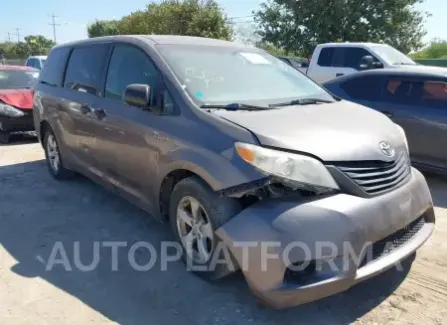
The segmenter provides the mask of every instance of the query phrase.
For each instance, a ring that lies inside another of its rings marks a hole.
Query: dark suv
[[[424,177],[409,164],[407,143],[403,130],[384,115],[356,104],[336,99],[312,80],[277,58],[261,50],[230,42],[201,38],[173,36],[118,36],[92,39],[58,46],[53,49],[41,73],[34,97],[34,116],[37,132],[45,150],[49,170],[56,179],[65,179],[79,172],[124,196],[158,218],[169,222],[183,252],[183,257],[203,278],[214,279],[224,276],[239,267],[258,296],[277,306],[288,306],[313,300],[345,290],[356,283],[383,271],[414,252],[430,235],[434,227],[434,216],[431,197]],[[321,251],[321,243],[331,244],[331,255]],[[366,248],[374,247],[372,257],[367,260]],[[347,256],[344,251],[345,247],[351,248]]]

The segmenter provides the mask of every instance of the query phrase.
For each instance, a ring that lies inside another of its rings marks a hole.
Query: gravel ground
[[[101,249],[99,265],[94,271],[84,272],[79,270],[67,271],[60,265],[49,271],[45,270],[45,265],[56,242],[62,242],[71,262],[74,255],[74,241],[80,241],[80,259],[86,264],[92,261],[93,241],[125,241],[131,244],[138,241],[148,241],[158,248],[161,241],[170,238],[168,227],[160,224],[143,212],[84,178],[80,178],[67,182],[57,182],[48,175],[43,159],[43,152],[39,144],[20,140],[12,145],[0,146],[0,325],[39,324],[203,324],[312,324],[447,324],[447,182],[433,177],[428,177],[436,207],[437,221],[435,233],[414,258],[407,261],[404,273],[392,270],[356,286],[347,292],[313,303],[282,311],[269,310],[258,305],[240,273],[216,283],[207,283],[188,273],[180,262],[171,263],[166,273],[155,268],[148,272],[139,272],[129,268],[126,254],[118,254],[118,271],[111,271],[112,256],[110,249]],[[147,256],[143,253],[137,255],[138,262],[143,264]]]

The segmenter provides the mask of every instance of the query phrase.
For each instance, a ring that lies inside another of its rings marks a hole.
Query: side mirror
[[[359,68],[361,70],[367,70],[372,68],[373,67],[374,59],[371,55],[367,55],[363,57],[362,57],[360,61]]]
[[[132,106],[143,108],[148,108],[150,104],[150,86],[146,84],[131,84],[126,87],[124,92],[123,97],[124,102]]]
[[[308,68],[309,67],[309,63],[307,62],[303,62],[301,65],[302,68]]]

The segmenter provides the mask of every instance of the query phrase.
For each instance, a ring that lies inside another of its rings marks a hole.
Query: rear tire
[[[45,132],[44,139],[44,149],[48,168],[51,174],[55,179],[60,180],[64,180],[72,178],[75,174],[73,171],[69,170],[64,167],[63,160],[60,153],[58,142],[54,133],[49,127]]]
[[[10,141],[10,134],[8,132],[4,131],[0,131],[0,144],[8,144]]]
[[[222,248],[228,249],[215,234],[214,232],[242,209],[237,200],[218,196],[206,183],[196,176],[192,176],[184,179],[177,183],[172,192],[170,203],[170,224],[177,241],[182,245],[183,251],[183,260],[189,266],[199,266],[202,270],[192,269],[194,273],[207,280],[215,280],[223,277],[235,271],[238,267],[236,262],[229,252],[225,254]],[[231,263],[215,263],[224,260]],[[188,244],[191,249],[187,252]],[[220,248],[216,251],[216,247]]]

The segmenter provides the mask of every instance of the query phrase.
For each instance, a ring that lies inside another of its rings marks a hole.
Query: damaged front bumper
[[[425,179],[419,171],[412,169],[411,178],[407,183],[391,192],[371,198],[363,198],[345,194],[337,194],[323,197],[309,198],[298,203],[294,200],[265,200],[257,202],[241,212],[217,230],[216,234],[228,247],[241,268],[252,291],[269,305],[279,308],[301,304],[325,297],[346,290],[358,282],[383,272],[411,254],[428,239],[434,228],[435,218],[431,196]],[[293,269],[297,264],[300,271]]]

